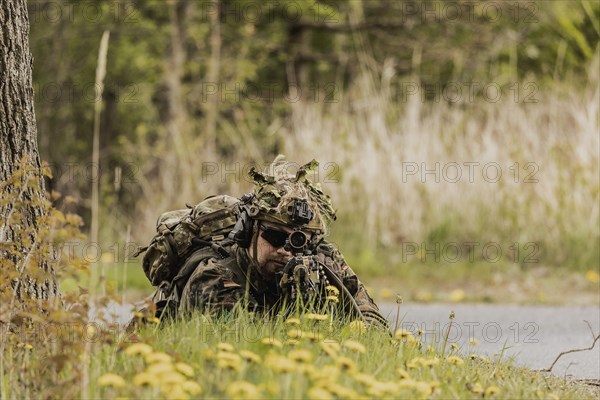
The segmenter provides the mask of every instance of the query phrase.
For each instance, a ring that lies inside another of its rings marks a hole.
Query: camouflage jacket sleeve
[[[222,311],[229,311],[233,309],[236,304],[247,302],[248,309],[252,310],[256,309],[258,305],[254,298],[248,293],[245,300],[246,290],[239,284],[235,282],[235,278],[232,271],[224,265],[225,260],[221,260],[214,258],[209,258],[200,262],[190,277],[183,290],[180,303],[181,311],[186,312],[196,309],[213,314]]]
[[[339,250],[332,244],[324,242],[318,248],[317,256],[320,262],[324,263],[338,275],[347,289],[351,294],[356,302],[360,311],[368,324],[381,327],[382,328],[389,329],[387,321],[380,313],[378,307],[368,293],[364,285],[358,278],[354,271],[349,267]]]

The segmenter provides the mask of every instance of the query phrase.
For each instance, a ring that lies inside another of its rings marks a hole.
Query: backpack
[[[203,248],[210,248],[225,258],[228,254],[225,249],[217,243],[225,239],[236,223],[236,205],[240,202],[237,198],[225,195],[207,197],[195,206],[163,213],[157,220],[157,232],[147,247],[139,249],[135,256],[145,251],[142,261],[144,273],[153,286],[164,286],[169,284],[178,274],[181,267],[189,256],[196,251]]]

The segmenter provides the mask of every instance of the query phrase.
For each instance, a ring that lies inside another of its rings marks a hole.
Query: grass
[[[375,273],[365,274],[364,281],[369,291],[377,301],[394,301],[396,295],[400,295],[406,300],[420,302],[465,302],[515,304],[573,305],[600,305],[600,290],[597,270],[582,272],[565,269],[538,266],[528,269],[509,263],[490,264],[481,262],[473,263],[439,264],[413,262],[409,264],[397,265],[385,268]]]
[[[360,255],[347,257],[349,264],[353,267],[371,295],[377,302],[393,302],[398,294],[405,300],[416,302],[466,302],[516,304],[573,305],[600,305],[600,297],[598,273],[594,270],[582,272],[566,269],[535,266],[527,268],[505,261],[496,263],[482,262],[441,263],[423,262],[416,260],[404,263],[389,259],[385,261],[369,252],[364,252]],[[120,300],[135,302],[149,296],[154,290],[143,272],[140,261],[104,265],[107,287],[120,294]],[[72,292],[78,290],[79,286],[89,288],[92,282],[97,286],[99,282],[101,263],[90,267],[91,274],[82,274],[78,277],[63,279],[60,286],[63,292]]]
[[[169,322],[160,327],[152,326],[143,329],[133,336],[134,340],[125,341],[115,345],[96,345],[92,360],[90,396],[94,397],[175,398],[197,397],[262,398],[483,398],[551,398],[572,399],[596,398],[594,393],[584,387],[575,386],[558,378],[516,367],[502,359],[489,360],[475,355],[462,355],[452,348],[442,356],[439,345],[421,346],[420,336],[402,331],[393,338],[383,331],[366,330],[358,324],[331,323],[328,318],[323,321],[315,320],[306,315],[286,320],[276,318],[270,321],[243,313],[214,320],[198,314],[189,320]]]
[[[93,285],[97,287],[104,287],[104,285],[101,281],[101,271],[104,269],[105,288],[118,293],[131,301],[135,301],[151,294],[153,290],[152,286],[145,275],[139,260],[125,263],[100,263],[92,264],[89,268],[89,273],[81,273],[76,276],[63,279],[60,283],[60,288],[63,293],[75,292],[81,287],[88,289]]]

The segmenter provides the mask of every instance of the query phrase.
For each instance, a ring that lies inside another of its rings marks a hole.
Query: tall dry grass
[[[456,104],[423,102],[419,96],[408,96],[406,102],[394,102],[393,71],[392,65],[385,65],[379,75],[364,74],[336,104],[294,104],[290,128],[287,134],[286,153],[295,159],[315,158],[339,163],[341,172],[340,182],[324,184],[335,200],[341,214],[358,222],[364,238],[370,244],[377,242],[393,247],[401,241],[433,242],[497,241],[539,244],[547,258],[545,262],[572,263],[597,261],[599,230],[599,199],[600,99],[598,60],[589,69],[588,86],[583,92],[558,85],[551,91],[541,91],[536,94],[537,103],[524,103],[504,94],[501,101],[494,103],[480,98],[471,103]],[[407,174],[415,166],[416,162],[420,172],[440,164],[439,183],[434,174]],[[455,167],[442,171],[451,162],[461,166],[462,178],[455,183]],[[503,174],[495,183],[495,167],[490,167],[483,176],[483,167],[496,162]],[[473,163],[473,183],[468,176],[468,163]],[[519,166],[519,176],[515,171],[516,162]]]
[[[352,234],[365,246],[379,245],[392,252],[398,251],[403,240],[419,243],[472,242],[535,243],[540,246],[543,263],[588,268],[598,258],[599,219],[599,175],[600,83],[597,60],[590,66],[587,87],[579,91],[559,82],[550,90],[539,90],[536,103],[526,103],[522,92],[516,102],[512,93],[504,92],[501,100],[495,103],[481,98],[456,104],[425,102],[417,95],[402,101],[392,63],[387,63],[378,71],[367,71],[343,93],[337,93],[338,102],[296,102],[290,104],[289,121],[271,121],[267,137],[282,144],[288,159],[303,163],[315,158],[321,162],[318,178],[339,209],[338,236],[342,242]],[[225,121],[221,123],[221,138],[232,145],[228,159],[219,159],[203,150],[207,147],[188,132],[186,138],[193,165],[183,165],[167,139],[153,147],[136,145],[136,155],[139,163],[142,193],[139,199],[133,233],[137,240],[147,240],[152,234],[156,217],[165,210],[197,201],[210,194],[227,193],[238,195],[250,189],[248,182],[232,173],[228,176],[203,174],[204,163],[215,162],[223,169],[254,162],[265,163],[273,157],[272,148],[255,139],[257,132],[250,119],[241,118],[235,126]],[[494,183],[495,169],[491,168],[483,176],[483,167],[495,162],[503,175]],[[437,162],[440,166],[439,183],[434,174],[421,175],[422,168],[433,169]],[[456,171],[448,163],[457,163],[463,175],[458,182],[450,182]],[[418,174],[408,175],[411,163],[416,163]],[[466,163],[474,163],[472,180]],[[538,182],[524,182],[531,171],[536,173],[528,178]],[[190,181],[190,175],[196,186],[182,184]]]

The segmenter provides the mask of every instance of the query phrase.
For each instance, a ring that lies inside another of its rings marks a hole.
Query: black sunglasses
[[[287,232],[264,226],[264,225],[260,224],[258,228],[262,231],[260,236],[264,239],[275,248],[283,247],[285,244],[290,234]]]

